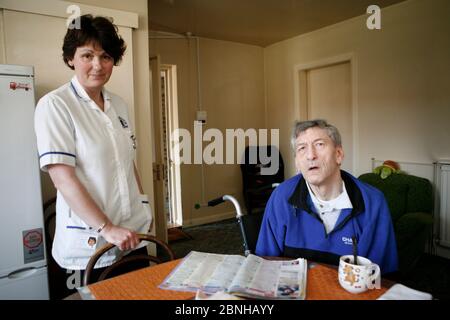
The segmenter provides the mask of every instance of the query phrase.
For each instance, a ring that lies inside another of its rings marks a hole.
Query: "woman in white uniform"
[[[127,106],[121,98],[107,91],[103,86],[108,82],[114,67],[119,64],[126,49],[124,41],[117,33],[117,29],[108,18],[85,15],[78,18],[80,28],[68,29],[64,39],[63,54],[64,63],[75,72],[71,81],[41,98],[35,110],[35,125],[41,169],[48,172],[57,190],[56,221],[56,228],[52,251],[52,256],[68,277],[72,274],[68,270],[81,270],[80,278],[89,260],[96,249],[108,242],[118,246],[119,250],[112,250],[101,258],[96,266],[104,269],[118,259],[124,252],[137,248],[139,244],[137,233],[148,233],[152,217],[147,197],[143,194],[134,162],[135,152],[135,140],[127,113]],[[141,251],[146,252],[144,247],[132,252]],[[68,286],[66,278],[63,286]]]

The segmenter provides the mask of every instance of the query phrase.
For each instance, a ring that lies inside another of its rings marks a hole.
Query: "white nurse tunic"
[[[152,217],[147,197],[140,194],[134,173],[135,138],[131,129],[125,102],[119,97],[103,89],[104,112],[89,97],[74,75],[70,82],[47,94],[39,100],[35,113],[35,127],[41,169],[47,171],[48,164],[65,164],[75,167],[76,175],[100,208],[106,214],[113,224],[128,228],[139,233],[147,233]],[[57,192],[56,227],[52,251],[53,257],[61,267],[68,269],[84,269],[95,250],[107,242],[89,226],[69,207],[61,193]],[[122,253],[118,249],[111,250],[100,259],[95,267],[104,267],[113,263]]]

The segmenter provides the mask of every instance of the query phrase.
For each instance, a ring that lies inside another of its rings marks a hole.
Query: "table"
[[[112,278],[88,285],[89,292],[98,300],[186,300],[195,298],[195,293],[160,289],[158,287],[174,268],[180,263],[182,259],[178,259],[172,261],[138,270]],[[337,266],[331,266],[313,263],[308,269],[307,282],[306,300],[374,300],[386,292],[388,288],[395,283],[382,279],[380,289],[371,290],[358,294],[353,294],[346,291],[341,287],[338,281]],[[77,292],[66,299],[81,299],[80,295]]]

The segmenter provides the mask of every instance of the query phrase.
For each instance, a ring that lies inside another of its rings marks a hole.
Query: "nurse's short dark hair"
[[[63,51],[63,59],[66,65],[73,70],[75,68],[69,65],[68,61],[73,59],[77,48],[90,43],[100,45],[103,50],[113,58],[116,67],[120,62],[126,49],[126,45],[125,42],[118,33],[118,28],[114,25],[110,19],[100,16],[95,17],[89,14],[87,14],[74,19],[67,30],[64,40],[62,49]],[[79,21],[75,21],[75,19],[79,19]]]
[[[291,145],[295,154],[296,144],[296,140],[299,134],[305,131],[310,128],[317,127],[325,130],[330,138],[333,142],[336,147],[341,147],[342,145],[341,135],[336,127],[326,122],[326,120],[320,119],[314,119],[316,120],[300,121],[296,121],[293,128],[291,139]]]

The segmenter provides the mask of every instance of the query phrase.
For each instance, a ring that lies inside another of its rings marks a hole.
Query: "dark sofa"
[[[359,179],[381,190],[385,196],[390,210],[395,231],[399,257],[399,275],[405,276],[412,270],[425,250],[430,235],[432,231],[433,221],[432,211],[433,205],[432,186],[429,180],[412,175],[402,174],[393,174],[385,179],[381,179],[380,176],[373,173],[367,173],[360,176]]]

